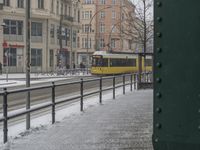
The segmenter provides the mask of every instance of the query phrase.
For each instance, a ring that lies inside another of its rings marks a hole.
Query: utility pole
[[[30,7],[31,9],[30,4],[30,0],[26,0],[26,10],[25,14],[26,30],[26,87],[30,87]],[[26,108],[27,110],[30,109],[30,93],[28,90],[26,97]],[[26,128],[27,130],[30,129],[30,113],[27,113],[26,118]]]

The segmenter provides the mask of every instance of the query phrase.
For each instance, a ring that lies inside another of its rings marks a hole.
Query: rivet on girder
[[[157,52],[160,53],[162,52],[162,49],[161,48],[157,48]]]
[[[154,141],[157,143],[159,141],[158,137],[157,139],[156,137]]]
[[[199,108],[198,113],[200,113],[200,109]]]
[[[160,21],[161,23],[162,19],[161,17],[157,17],[156,19],[159,23]]]
[[[159,83],[161,83],[161,78],[156,78],[156,82]]]
[[[161,8],[162,4],[161,2],[157,2],[156,4],[159,8],[160,6]]]
[[[198,127],[198,130],[200,130],[200,124]]]
[[[158,92],[157,94],[156,92],[156,97],[161,98],[161,96],[162,96],[160,92]]]
[[[156,37],[161,37],[163,35],[159,32],[155,34],[158,36]]]
[[[161,113],[162,111],[162,109],[158,107],[157,106],[156,111],[157,113]]]
[[[159,68],[163,67],[161,66],[163,65],[159,62],[155,64],[157,65],[156,66]]]
[[[157,123],[156,126],[157,129],[161,129],[162,125],[159,123]]]

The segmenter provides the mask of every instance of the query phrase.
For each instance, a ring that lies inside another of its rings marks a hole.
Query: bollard
[[[113,99],[115,99],[115,75],[113,78]]]
[[[52,83],[52,124],[56,123],[55,122],[55,85],[53,81]]]
[[[137,80],[137,76],[138,75],[134,74],[134,90],[136,90],[136,85],[137,81],[135,80]]]
[[[83,79],[81,77],[80,88],[80,93],[81,97],[80,102],[80,111],[83,111]]]
[[[4,88],[3,104],[3,115],[4,119],[3,124],[3,129],[4,137],[3,141],[5,144],[8,140],[8,125],[7,120],[8,122],[7,115],[7,111],[8,107],[7,102],[8,93],[7,92],[7,88]]]
[[[130,90],[132,91],[133,78],[133,74],[131,74],[130,77],[131,82],[130,85]]]
[[[100,87],[99,100],[100,105],[102,102],[102,77],[100,77],[100,81],[99,85],[100,83]]]
[[[123,75],[123,94],[125,94],[125,75]]]

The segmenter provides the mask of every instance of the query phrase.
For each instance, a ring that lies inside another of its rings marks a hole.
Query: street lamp
[[[97,14],[103,10],[108,9],[113,7],[109,6],[104,8],[103,8],[99,10],[94,14],[90,20],[88,27],[87,34],[87,73],[88,75],[89,61],[89,55],[88,51],[89,47],[88,48],[89,44],[89,40],[88,42],[89,34],[89,30],[92,30],[90,29],[91,23],[93,19]]]

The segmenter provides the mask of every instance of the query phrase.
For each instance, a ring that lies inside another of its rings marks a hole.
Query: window
[[[42,49],[31,49],[31,66],[42,66]]]
[[[114,48],[116,47],[115,43],[115,39],[111,39],[111,47]]]
[[[100,14],[100,18],[105,18],[105,11],[101,11]]]
[[[44,9],[44,0],[38,0],[38,8],[40,9]]]
[[[74,9],[74,20],[78,19],[77,18],[77,11],[78,10]]]
[[[113,67],[117,67],[117,66],[119,67],[122,66],[120,67],[125,66],[136,66],[136,59],[121,59],[113,58],[111,59],[110,60],[110,66]]]
[[[42,36],[42,23],[36,22],[32,22],[31,25],[31,36]]]
[[[83,11],[82,14],[82,18],[85,19],[90,19],[92,16],[92,11]]]
[[[49,56],[49,61],[50,59],[49,64],[49,66],[51,67],[55,66],[53,65],[54,63],[54,53],[53,49],[50,49]]]
[[[112,19],[115,19],[116,17],[116,12],[114,11],[112,11]]]
[[[87,43],[87,38],[82,38],[82,48],[91,48],[92,42],[91,38],[88,38],[88,42]]]
[[[4,6],[10,6],[10,0],[4,0],[4,2],[3,0]]]
[[[71,7],[69,7],[68,11],[69,9],[69,16],[71,16]]]
[[[53,14],[54,10],[54,0],[51,0],[51,11]]]
[[[105,44],[104,43],[104,39],[102,37],[100,40],[100,48],[104,48]]]
[[[116,4],[116,0],[112,0],[112,4]]]
[[[3,62],[4,66],[8,66],[6,65],[11,66],[16,66],[17,62],[17,54],[16,56],[17,52],[16,48],[4,48],[4,53],[3,58],[4,56],[4,61]]]
[[[56,10],[56,14],[59,15],[59,1],[57,1]]]
[[[100,0],[100,4],[106,4],[105,0]]]
[[[21,35],[23,35],[23,21],[11,20],[5,20],[7,19],[4,20],[5,26],[3,28],[3,33],[6,34]]]
[[[68,6],[65,4],[65,13],[63,14],[67,15]]]
[[[106,58],[97,58],[94,56],[92,60],[92,66],[95,67],[102,67],[100,66],[104,67],[107,67],[108,65],[108,59]],[[98,56],[97,55],[97,57],[98,57]]]
[[[111,29],[112,33],[116,32],[117,28],[116,29],[116,24],[113,24],[111,27]]]
[[[78,9],[78,21],[80,24],[80,11]]]
[[[65,4],[61,3],[61,9],[60,14],[63,15],[64,13],[64,12],[63,9],[64,11],[63,5]]]
[[[82,32],[84,33],[91,32],[91,25],[87,24],[83,24],[82,27]]]
[[[50,37],[53,38],[55,37],[55,25],[53,24],[51,24],[50,33]]]
[[[80,37],[77,37],[77,48],[80,48]]]
[[[105,24],[104,23],[100,23],[100,31],[101,33],[105,32]]]
[[[24,0],[18,0],[17,6],[19,7],[17,8],[24,8]]]
[[[92,0],[85,0],[84,3],[87,4],[92,4],[93,3]]]
[[[76,48],[77,44],[76,46],[77,43],[77,39],[76,41],[77,37],[77,32],[75,31],[73,31],[73,38],[72,36],[73,42],[73,48]]]

